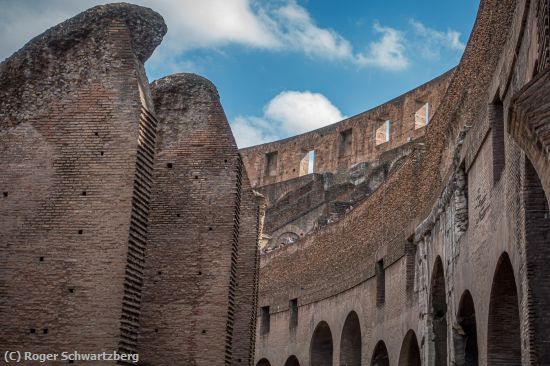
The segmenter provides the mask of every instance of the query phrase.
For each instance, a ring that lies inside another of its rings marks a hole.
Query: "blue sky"
[[[164,42],[145,65],[150,81],[174,72],[195,72],[212,80],[220,92],[221,100],[240,147],[266,142],[314,129],[364,111],[395,97],[439,75],[458,63],[474,22],[479,0],[468,0],[457,2],[388,0],[384,1],[274,0],[138,0],[134,2],[152,8],[164,16],[169,29]],[[89,7],[104,2],[93,0],[22,0],[16,1],[0,0],[0,59],[7,57],[35,35]]]

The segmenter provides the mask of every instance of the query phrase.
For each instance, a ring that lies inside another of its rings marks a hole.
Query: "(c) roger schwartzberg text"
[[[83,353],[76,351],[68,351],[56,353],[40,353],[24,351],[4,351],[4,360],[8,363],[16,363],[32,361],[40,363],[44,363],[50,361],[78,361],[82,362],[89,361],[124,361],[137,364],[139,360],[139,354],[132,354],[120,353],[116,351],[95,353]]]

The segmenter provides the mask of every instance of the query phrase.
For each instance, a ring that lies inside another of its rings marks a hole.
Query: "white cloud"
[[[382,34],[382,38],[379,41],[370,43],[367,54],[357,54],[357,61],[360,65],[369,66],[376,66],[380,68],[392,70],[402,70],[408,67],[409,62],[405,54],[405,38],[402,32],[389,27],[384,27],[375,22],[374,27],[375,31]]]
[[[284,91],[279,94],[269,101],[264,108],[264,112],[261,117],[249,116],[238,116],[231,124],[232,130],[239,147],[244,147],[268,142],[319,128],[346,118],[324,95],[307,91],[302,92],[294,91]]]
[[[330,59],[352,59],[352,47],[349,41],[344,38],[336,32],[330,29],[324,29],[317,26],[310,16],[306,9],[300,6],[295,1],[290,1],[288,4],[274,11],[274,16],[277,22],[270,22],[274,27],[274,32],[285,46],[290,49],[297,51],[301,51],[308,55]]]
[[[420,50],[422,57],[429,60],[434,60],[439,59],[442,49],[448,49],[454,51],[463,51],[465,47],[464,43],[459,40],[462,33],[449,29],[445,32],[439,31],[428,27],[419,21],[412,19],[408,21],[412,27],[416,37],[418,45],[417,49]]]
[[[392,28],[375,25],[375,30],[381,34],[381,39],[371,43],[367,55],[355,54],[350,42],[334,30],[318,26],[307,10],[294,0],[285,0],[274,6],[267,2],[255,2],[249,0],[133,0],[134,3],[152,8],[163,16],[168,26],[168,32],[161,46],[157,49],[149,62],[149,66],[165,72],[197,70],[197,63],[185,58],[185,52],[192,49],[207,48],[214,49],[233,44],[274,51],[285,51],[300,52],[312,57],[333,60],[342,60],[362,66],[375,66],[391,70],[403,69],[408,63],[403,50],[403,39],[400,32]],[[6,58],[34,36],[90,7],[105,2],[100,0],[51,0],[46,3],[27,0],[14,1],[0,0],[0,59]]]

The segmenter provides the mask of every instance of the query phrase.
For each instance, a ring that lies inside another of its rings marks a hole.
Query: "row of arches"
[[[492,283],[489,308],[487,348],[487,364],[492,365],[504,366],[521,364],[521,347],[520,324],[518,296],[513,267],[507,253],[503,253],[498,261]],[[453,327],[454,364],[458,366],[478,366],[477,324],[474,300],[470,292],[466,290],[461,297],[456,317],[457,325]],[[434,366],[447,366],[447,309],[444,270],[441,258],[437,257],[433,267],[430,299],[432,316],[432,341]],[[344,322],[340,345],[340,366],[361,366],[362,338],[359,317],[355,311],[351,311]],[[327,322],[322,321],[317,324],[312,336],[310,346],[310,366],[333,366],[333,335]],[[410,329],[403,340],[399,357],[398,366],[421,366],[421,359],[419,345],[415,332]],[[370,366],[390,366],[389,355],[384,341],[379,341],[374,348],[370,362]],[[299,366],[301,362],[294,356],[290,356],[283,366]],[[271,366],[267,358],[258,361],[257,366]]]
[[[489,308],[487,343],[487,364],[492,365],[504,366],[521,364],[521,342],[520,329],[519,302],[513,267],[507,253],[503,253],[498,260],[491,289]],[[470,292],[466,290],[461,297],[457,313],[457,327],[453,327],[453,345],[455,352],[454,364],[458,366],[478,366],[478,358],[477,326],[474,301]],[[432,274],[431,295],[432,329],[435,365],[440,366],[447,365],[447,325],[446,318],[447,306],[445,294],[445,286],[443,266],[441,258],[437,256]]]
[[[361,334],[358,315],[353,310],[346,319],[342,335],[340,357],[340,366],[361,366]],[[329,326],[325,321],[321,321],[316,327],[312,337],[310,352],[310,364],[313,366],[332,366],[333,352],[333,340],[331,331]],[[399,366],[421,366],[420,352],[416,335],[413,330],[409,330],[404,339],[399,360]],[[371,362],[371,366],[389,366],[389,358],[386,346],[383,341],[379,341],[374,350]],[[296,356],[291,355],[283,366],[301,366]],[[264,358],[257,363],[257,366],[271,366],[268,360]]]

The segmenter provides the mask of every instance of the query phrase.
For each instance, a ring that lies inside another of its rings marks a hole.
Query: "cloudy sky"
[[[445,1],[375,0],[136,0],[131,2],[153,8],[163,16],[168,26],[168,32],[162,44],[145,65],[150,81],[175,72],[195,72],[212,80],[218,88],[222,102],[239,146],[243,147],[275,140],[321,127],[366,110],[393,98],[439,75],[458,63],[474,22],[479,0]],[[94,5],[106,3],[98,0],[0,0],[0,61],[9,56],[26,42],[46,29]]]

